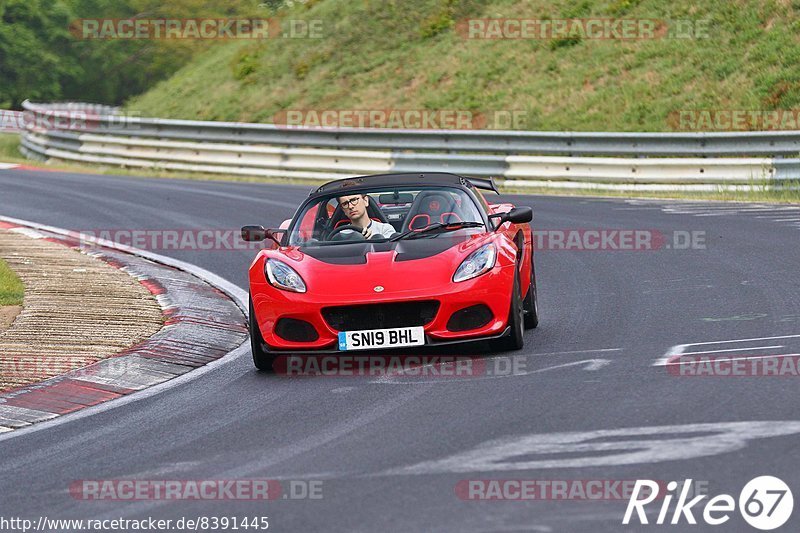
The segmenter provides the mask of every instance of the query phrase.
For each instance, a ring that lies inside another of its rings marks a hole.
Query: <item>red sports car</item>
[[[276,356],[291,354],[319,354],[368,349],[373,350],[414,346],[432,346],[488,339],[495,350],[511,350],[523,347],[523,329],[536,327],[539,322],[531,227],[532,209],[504,203],[489,204],[482,191],[498,192],[493,180],[470,178],[444,173],[419,174],[391,174],[343,179],[329,182],[313,190],[291,219],[272,231],[256,225],[242,228],[242,238],[247,241],[269,241],[270,247],[260,251],[250,267],[250,333],[255,367],[269,371]]]

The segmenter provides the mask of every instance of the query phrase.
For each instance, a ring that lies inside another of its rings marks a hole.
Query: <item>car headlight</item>
[[[496,260],[496,247],[491,243],[483,246],[469,255],[460,265],[453,276],[453,282],[462,282],[479,276],[490,270],[494,267]]]
[[[267,259],[265,263],[265,272],[269,283],[277,288],[293,292],[306,293],[306,285],[298,273],[288,265],[281,261],[273,259]]]

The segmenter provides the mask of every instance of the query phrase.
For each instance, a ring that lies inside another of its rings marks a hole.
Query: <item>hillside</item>
[[[194,119],[270,122],[283,110],[319,110],[410,109],[491,111],[496,110],[524,110],[523,129],[574,130],[665,131],[678,128],[674,115],[681,110],[756,110],[793,109],[800,100],[800,17],[789,1],[725,1],[697,5],[693,0],[644,0],[522,1],[386,0],[312,0],[278,12],[285,19],[321,20],[323,37],[240,41],[217,44],[148,92],[129,101],[128,106],[145,115]],[[588,39],[577,35],[552,39],[466,39],[459,20],[500,17],[519,19],[595,19],[602,18],[688,20],[693,29],[677,30],[675,23],[658,23],[655,39]],[[667,39],[666,32],[683,32]]]

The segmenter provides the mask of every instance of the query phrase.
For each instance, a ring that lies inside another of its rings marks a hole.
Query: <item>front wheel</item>
[[[524,344],[524,316],[523,301],[520,294],[519,275],[515,273],[514,283],[509,313],[508,324],[510,331],[508,335],[495,340],[493,343],[493,348],[502,351],[520,350]]]
[[[532,329],[537,327],[539,323],[538,292],[533,260],[531,260],[531,280],[528,292],[524,300],[524,323],[525,329]]]
[[[254,308],[251,296],[249,304],[249,327],[251,346],[251,350],[254,364],[259,370],[269,372],[273,371],[274,355],[269,352],[263,338],[255,316]]]

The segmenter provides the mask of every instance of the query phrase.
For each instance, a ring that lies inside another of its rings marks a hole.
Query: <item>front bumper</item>
[[[270,350],[298,353],[341,353],[338,349],[338,331],[323,318],[322,309],[328,307],[434,300],[439,302],[438,310],[432,320],[423,326],[426,338],[426,346],[439,346],[501,337],[506,333],[509,307],[514,275],[514,266],[497,266],[489,272],[472,280],[460,283],[449,283],[439,291],[407,289],[400,294],[377,294],[359,298],[355,297],[346,302],[320,294],[307,293],[301,294],[278,290],[256,275],[251,275],[251,293],[257,322],[264,340]],[[482,303],[491,310],[492,317],[484,326],[462,331],[451,331],[446,327],[454,312]],[[318,335],[317,340],[306,342],[293,342],[281,337],[275,332],[276,324],[283,318],[302,320],[312,325]]]
[[[304,356],[309,355],[331,355],[346,354],[352,356],[360,354],[367,355],[376,352],[388,352],[406,350],[413,348],[417,349],[434,348],[457,345],[461,345],[484,341],[488,341],[501,338],[510,334],[510,327],[506,327],[500,334],[489,336],[485,336],[446,341],[441,341],[432,339],[426,335],[426,344],[422,346],[386,348],[376,348],[372,349],[343,351],[335,348],[328,348],[311,350],[305,349],[281,349],[270,347],[270,351],[280,353]]]

